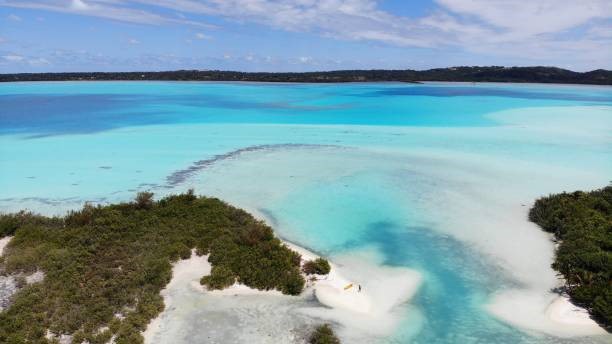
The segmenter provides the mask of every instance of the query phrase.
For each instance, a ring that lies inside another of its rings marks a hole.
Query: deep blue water
[[[0,85],[0,134],[21,133],[34,137],[52,135],[98,132],[122,127],[179,123],[238,123],[392,125],[415,126],[491,126],[493,122],[484,117],[488,113],[520,107],[541,107],[612,103],[612,97],[607,89],[559,86],[551,91],[544,88],[527,89],[496,85],[449,85],[379,84],[375,87],[367,84],[325,85],[225,83],[126,82],[122,83],[94,83],[84,82],[75,89],[68,83],[17,83]]]

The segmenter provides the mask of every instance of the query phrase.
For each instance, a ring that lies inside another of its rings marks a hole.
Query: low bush
[[[223,289],[228,287],[235,283],[236,279],[235,273],[230,269],[224,266],[216,266],[212,268],[210,275],[202,277],[200,281],[201,284],[206,286],[209,289]]]
[[[321,258],[316,259],[305,262],[302,268],[303,272],[309,275],[312,274],[317,274],[324,275],[329,273],[331,269],[329,262],[325,259]]]
[[[335,334],[333,330],[329,324],[325,324],[317,327],[310,337],[308,343],[311,344],[340,344],[340,340]]]

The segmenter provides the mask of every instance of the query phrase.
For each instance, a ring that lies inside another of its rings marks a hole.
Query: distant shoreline
[[[312,72],[250,72],[202,70],[150,71],[120,72],[71,72],[49,73],[22,73],[0,74],[0,82],[41,81],[205,81],[230,82],[298,83],[322,83],[398,82],[407,83],[434,82],[481,82],[514,83],[569,84],[612,85],[612,71],[600,69],[587,72],[576,72],[554,67],[506,67],[493,66],[489,67],[457,67],[434,69],[418,71],[414,70],[347,70]]]
[[[520,82],[510,81],[506,82],[498,81],[479,81],[475,82],[463,81],[424,81],[412,82],[390,81],[368,81],[315,83],[313,82],[277,82],[255,81],[227,81],[205,80],[48,80],[50,81],[38,80],[0,81],[0,85],[3,84],[52,83],[148,83],[185,83],[204,84],[208,83],[213,84],[246,85],[266,85],[270,86],[275,85],[340,85],[347,84],[356,85],[379,84],[400,85],[404,84],[415,85],[464,85],[468,86],[481,85],[501,86],[506,85],[560,86],[573,87],[592,87],[611,88],[612,84],[561,83],[553,82]]]

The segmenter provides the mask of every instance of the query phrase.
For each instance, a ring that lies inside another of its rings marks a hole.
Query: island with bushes
[[[0,82],[31,81],[138,81],[146,80],[167,81],[220,81],[277,82],[330,83],[353,82],[411,82],[434,81],[457,82],[504,82],[527,83],[555,83],[612,85],[612,71],[600,69],[586,72],[577,72],[561,68],[541,66],[526,67],[482,66],[461,66],[457,67],[441,68],[425,70],[384,70],[380,69],[370,70],[348,70],[305,72],[251,72],[208,70],[144,71],[126,72],[84,72],[0,74]]]
[[[212,289],[224,288],[236,282],[261,290],[277,290],[289,295],[299,295],[305,286],[300,256],[275,237],[271,228],[246,212],[214,198],[199,197],[189,192],[184,194],[171,196],[155,201],[150,193],[140,193],[133,202],[101,206],[85,205],[81,210],[69,212],[66,216],[47,217],[26,212],[0,215],[0,238],[12,236],[0,260],[0,274],[4,276],[28,276],[37,272],[45,275],[36,283],[24,283],[11,298],[9,306],[0,313],[0,343],[56,343],[61,336],[70,336],[73,343],[87,342],[92,344],[107,343],[112,338],[116,344],[143,343],[142,333],[152,319],[162,312],[164,305],[160,292],[172,278],[172,262],[191,257],[193,248],[198,255],[207,255],[212,268],[211,274],[203,277],[201,283]],[[307,265],[308,273],[329,272],[329,263],[322,258]]]
[[[554,240],[558,243],[555,260],[552,267],[562,275],[565,281],[565,289],[574,303],[587,309],[595,320],[608,331],[612,331],[612,184],[604,188],[589,192],[580,191],[551,195],[537,200],[529,213],[529,219],[540,226],[543,230],[554,235]]]

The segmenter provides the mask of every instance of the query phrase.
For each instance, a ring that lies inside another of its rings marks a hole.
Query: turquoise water
[[[445,83],[417,84],[283,84],[143,82],[0,83],[0,211],[13,211],[24,208],[51,214],[60,213],[89,201],[102,203],[128,200],[139,190],[151,190],[160,195],[194,188],[199,193],[219,197],[264,216],[284,238],[332,257],[368,250],[375,264],[406,267],[421,272],[424,281],[413,300],[396,308],[401,320],[392,332],[377,335],[374,341],[408,343],[604,343],[610,336],[559,337],[542,316],[557,280],[549,266],[553,250],[549,238],[526,220],[526,212],[533,199],[552,192],[606,186],[612,174],[612,88],[590,86]],[[526,320],[500,316],[497,294],[510,290],[544,298],[541,311]],[[339,320],[342,335],[360,331]],[[352,338],[352,342],[372,342],[372,337]]]

